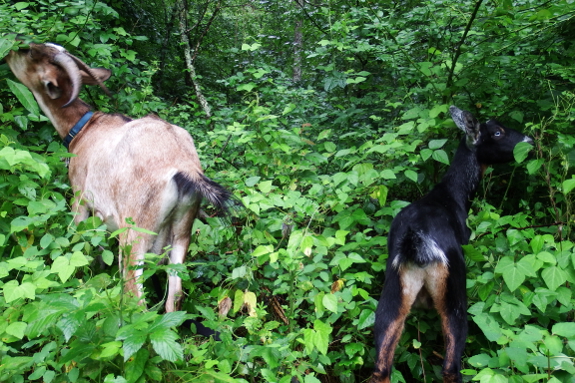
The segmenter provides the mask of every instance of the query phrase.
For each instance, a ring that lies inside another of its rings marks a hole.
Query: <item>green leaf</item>
[[[317,378],[314,376],[310,374],[306,374],[304,379],[304,383],[321,383],[321,381]]]
[[[574,187],[575,189],[575,179],[567,179],[569,180],[565,180],[562,184],[562,190],[563,194],[567,194],[572,191]]]
[[[422,157],[423,161],[427,161],[432,155],[433,153],[434,152],[430,149],[425,148],[427,149],[422,149],[420,153],[421,157]]]
[[[18,11],[22,11],[21,10],[26,8],[31,4],[28,2],[16,2],[18,3],[14,4],[14,8]]]
[[[149,331],[151,332],[157,328],[163,328],[167,329],[180,326],[186,319],[187,313],[183,311],[172,312],[166,313],[158,317],[152,326],[150,326]]]
[[[315,331],[312,329],[307,328],[302,330],[303,336],[303,342],[300,338],[300,342],[302,342],[303,343],[305,347],[305,351],[308,355],[312,353],[314,349],[314,341]]]
[[[52,370],[47,370],[43,375],[43,383],[51,383],[56,374],[56,372]]]
[[[110,358],[115,356],[119,354],[119,350],[120,350],[122,346],[122,342],[118,341],[113,341],[103,344],[102,345],[103,349],[99,355],[99,359]],[[130,361],[126,364],[129,365]],[[145,349],[140,349],[140,351],[141,351]]]
[[[478,250],[473,246],[471,245],[463,245],[462,247],[464,251],[465,256],[470,259],[476,262],[480,262],[485,260],[485,256]]]
[[[433,151],[432,158],[437,161],[443,163],[447,165],[449,165],[449,160],[447,155],[445,151],[441,149],[439,150],[437,150]]]
[[[381,173],[381,177],[385,179],[396,179],[395,173],[390,169],[384,169]]]
[[[47,233],[46,233],[42,238],[40,241],[40,246],[43,248],[47,248],[54,240],[54,238],[51,234]]]
[[[575,339],[575,322],[560,322],[562,323],[557,323],[553,325],[552,329],[552,333],[561,336],[572,339]]]
[[[483,354],[476,355],[468,359],[468,362],[471,366],[480,368],[481,367],[486,367],[491,359],[490,355],[485,354],[481,353]]]
[[[488,340],[494,342],[498,340],[502,335],[501,329],[497,321],[490,316],[491,315],[484,313],[480,315],[473,316],[473,320],[480,328]]]
[[[533,147],[532,145],[526,142],[519,142],[514,148],[513,152],[516,162],[519,163],[523,162],[527,157],[529,153]]]
[[[78,341],[74,341],[71,345],[70,350],[58,361],[61,363],[67,363],[74,360],[79,362],[88,357],[95,351],[96,347],[94,344],[84,344]]]
[[[275,374],[272,370],[264,368],[263,367],[260,371],[261,374],[264,379],[265,382],[277,382],[278,380],[277,376]]]
[[[107,250],[104,250],[101,255],[102,260],[106,265],[111,266],[114,260],[114,255],[111,251]]]
[[[122,339],[120,339],[119,334],[116,338],[116,340],[122,340],[123,339],[124,361],[126,361],[133,355],[140,350],[144,343],[147,337],[146,333],[140,330],[131,327],[123,334]]]
[[[550,355],[557,355],[561,353],[563,349],[563,342],[561,338],[557,336],[546,336],[544,340],[544,343],[550,353]]]
[[[516,320],[520,315],[519,311],[517,310],[517,306],[510,304],[506,302],[501,302],[500,309],[500,314],[505,321],[509,324],[512,325],[514,324]]]
[[[73,273],[75,271],[75,267],[70,265],[68,259],[64,256],[58,256],[54,261],[51,267],[52,273],[57,273],[60,278],[62,282],[66,282]]]
[[[414,129],[415,125],[414,121],[409,121],[399,126],[397,134],[402,135],[410,134],[413,129]],[[385,150],[381,151],[383,153],[386,149],[387,151],[387,146],[385,146],[381,147]]]
[[[404,173],[404,174],[406,177],[407,178],[413,181],[413,182],[417,182],[418,178],[418,176],[416,172],[411,170],[406,170]]]
[[[316,347],[322,354],[327,355],[327,352],[329,344],[329,335],[332,331],[332,327],[328,324],[324,323],[318,319],[314,321],[314,326],[315,332],[313,340]]]
[[[14,322],[9,324],[5,331],[6,333],[15,337],[21,339],[24,337],[25,333],[24,333],[27,327],[27,323],[23,322]]]
[[[282,115],[285,115],[291,112],[296,109],[296,105],[292,103],[290,103],[286,105],[282,113]]]
[[[35,293],[36,287],[33,283],[29,282],[23,282],[19,287],[19,288],[22,292],[22,296],[25,298],[31,299],[31,300],[35,299]]]
[[[543,247],[544,243],[544,241],[543,236],[539,235],[537,235],[531,240],[530,245],[530,246],[535,254],[539,253]]]
[[[509,116],[520,123],[524,122],[523,121],[524,116],[522,112],[516,110],[509,113]]]
[[[543,159],[534,159],[536,160],[532,160],[527,163],[526,167],[530,175],[534,174],[540,169],[544,162]]]
[[[267,181],[263,181],[258,184],[258,188],[261,192],[265,194],[269,193],[272,189],[273,185],[271,180]]]
[[[30,113],[34,115],[39,115],[39,110],[38,105],[32,94],[28,88],[22,84],[13,81],[9,79],[5,79],[8,85],[13,94],[17,97],[20,102],[26,109]]]
[[[552,265],[556,265],[557,264],[557,260],[555,256],[549,252],[547,251],[543,251],[539,253],[538,253],[536,257],[537,259],[542,261],[546,263],[548,263]]]
[[[13,45],[13,43],[11,40],[0,38],[0,59],[6,56],[11,49]],[[22,3],[18,3],[13,6],[17,9],[17,5]],[[27,2],[26,5],[27,7]]]
[[[509,358],[513,361],[515,366],[520,369],[522,368],[526,371],[521,371],[525,373],[529,370],[526,366],[527,360],[529,356],[528,352],[527,352],[526,348],[522,347],[505,347],[505,352]]]
[[[60,330],[64,333],[66,341],[69,341],[70,339],[82,325],[84,320],[85,320],[83,312],[77,312],[70,314],[66,315],[58,321],[57,326]]]
[[[374,325],[375,321],[375,313],[373,310],[369,309],[365,309],[360,312],[357,327],[358,325],[358,330],[361,330],[365,328],[369,328]]]
[[[153,380],[157,381],[161,381],[164,377],[164,371],[163,371],[155,365],[148,361],[145,368],[145,372],[146,376]],[[210,370],[206,371],[209,373]]]
[[[352,260],[347,257],[346,257],[339,260],[338,264],[342,271],[344,271],[350,267],[354,263],[353,260]]]
[[[85,255],[79,251],[75,251],[72,255],[69,262],[71,266],[77,267],[84,266],[89,264],[89,262]]]
[[[150,334],[150,340],[155,351],[164,359],[173,362],[183,359],[183,351],[181,346],[176,341],[178,338],[177,334],[173,331],[169,329],[159,329],[155,331]]]
[[[251,92],[256,86],[256,84],[251,82],[246,84],[242,84],[238,86],[237,86],[236,90],[240,91],[244,90],[248,92]]]
[[[561,285],[566,282],[567,278],[565,272],[556,266],[551,266],[546,268],[542,271],[541,275],[547,286],[550,290],[554,291]]]
[[[5,299],[6,302],[9,303],[13,301],[22,297],[23,296],[23,292],[17,288],[19,287],[18,281],[14,280],[11,280],[4,284],[3,288],[3,292]]]
[[[448,109],[448,105],[444,104],[440,105],[437,105],[432,108],[429,112],[429,117],[434,118],[438,117],[441,113],[447,113]],[[438,52],[436,49],[434,54],[438,54],[439,50]],[[436,48],[432,48],[430,49],[434,49]]]
[[[108,374],[104,379],[104,383],[128,383],[126,379],[124,377],[120,376],[117,377],[112,374]]]
[[[247,51],[254,51],[260,48],[262,45],[258,43],[255,43],[251,45],[243,43],[241,48],[242,50]]]
[[[330,311],[337,313],[338,311],[338,299],[336,295],[332,294],[327,294],[323,297],[322,302],[323,306]]]
[[[40,366],[31,374],[28,377],[29,380],[36,380],[42,377],[46,371],[46,366]]]
[[[518,288],[522,284],[525,279],[525,275],[516,265],[507,271],[502,274],[505,282],[511,292]]]
[[[145,366],[149,359],[149,353],[144,347],[136,353],[135,357],[130,359],[125,365],[125,374],[126,378],[129,383],[136,382],[142,376],[144,372]]]
[[[429,149],[435,150],[438,149],[442,148],[447,141],[447,139],[441,139],[437,140],[433,140],[429,141],[428,145]]]

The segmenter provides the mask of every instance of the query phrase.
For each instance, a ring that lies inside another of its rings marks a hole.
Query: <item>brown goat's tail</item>
[[[185,196],[193,193],[197,193],[207,200],[220,212],[226,217],[229,213],[230,207],[234,207],[242,204],[233,195],[232,193],[217,183],[202,174],[199,175],[199,179],[195,180],[191,180],[188,176],[181,172],[177,172],[173,178],[178,188],[180,196]]]

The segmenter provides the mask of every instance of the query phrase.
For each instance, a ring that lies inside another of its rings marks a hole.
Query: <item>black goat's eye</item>
[[[494,133],[494,137],[500,137],[501,135],[501,131],[497,131]]]

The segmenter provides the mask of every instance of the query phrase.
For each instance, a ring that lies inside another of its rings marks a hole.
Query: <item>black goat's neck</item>
[[[464,140],[462,140],[453,159],[450,167],[442,179],[440,183],[444,186],[444,190],[451,195],[451,196],[466,213],[468,212],[472,201],[475,196],[478,187],[484,170],[484,166],[477,159],[476,153],[468,148]]]

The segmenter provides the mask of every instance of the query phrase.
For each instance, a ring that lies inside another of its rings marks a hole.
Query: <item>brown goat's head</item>
[[[45,44],[37,44],[31,43],[27,48],[11,51],[6,58],[8,65],[17,78],[33,92],[36,97],[46,101],[53,100],[61,107],[65,107],[71,104],[78,96],[82,84],[93,85],[99,85],[105,92],[109,93],[103,82],[111,76],[111,70],[90,67],[58,45],[49,43]]]

